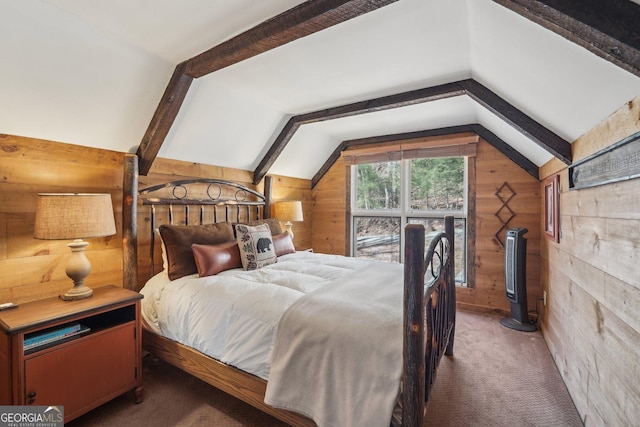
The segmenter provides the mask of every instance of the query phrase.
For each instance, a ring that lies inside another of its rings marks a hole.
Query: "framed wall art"
[[[557,243],[560,239],[559,216],[559,175],[555,175],[545,180],[544,187],[544,230],[547,238]]]

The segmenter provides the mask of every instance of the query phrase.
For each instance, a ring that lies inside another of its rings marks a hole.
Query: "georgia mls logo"
[[[60,427],[64,425],[64,408],[61,406],[0,406],[0,427]]]
[[[43,414],[47,414],[47,413],[51,412],[52,415],[56,415],[56,418],[64,417],[63,414],[62,410],[60,409],[56,406],[50,406],[46,408]]]

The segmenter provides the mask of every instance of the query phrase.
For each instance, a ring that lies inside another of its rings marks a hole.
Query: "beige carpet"
[[[426,426],[531,426],[560,427],[581,426],[582,423],[540,332],[520,332],[502,326],[499,322],[500,318],[495,316],[458,311],[456,335],[453,358],[443,358],[434,387],[434,394],[427,408]]]
[[[441,363],[432,398],[427,409],[426,426],[582,426],[581,421],[549,353],[540,332],[526,333],[512,330],[499,325],[499,317],[459,311],[453,358],[445,358]],[[153,357],[144,358],[143,382],[145,387],[144,400],[140,405],[133,404],[130,396],[122,396],[66,425],[70,427],[97,426],[134,426],[138,427],[189,426],[238,426],[273,427],[285,425],[272,418]]]

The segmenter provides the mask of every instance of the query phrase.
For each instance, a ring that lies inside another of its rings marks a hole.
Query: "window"
[[[406,224],[418,223],[424,225],[426,230],[426,245],[430,242],[430,237],[444,230],[443,215],[453,215],[455,219],[456,271],[456,281],[459,285],[466,286],[467,280],[466,255],[468,203],[467,198],[467,184],[468,157],[452,156],[450,157],[422,157],[365,163],[353,162],[351,174],[352,186],[351,217],[352,235],[351,250],[353,256],[391,262],[400,262],[403,258],[403,230]]]

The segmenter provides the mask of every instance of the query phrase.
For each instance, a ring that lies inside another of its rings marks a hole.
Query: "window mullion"
[[[400,260],[404,260],[404,233],[402,232],[405,228],[408,222],[408,214],[410,210],[410,203],[411,181],[410,160],[405,159],[401,161],[401,214],[400,219],[401,223],[400,236]]]

